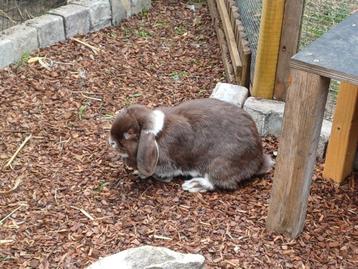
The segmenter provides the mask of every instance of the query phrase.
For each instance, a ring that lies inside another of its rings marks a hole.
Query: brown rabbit
[[[247,112],[240,108],[229,103],[214,99],[199,99],[186,102],[174,107],[162,107],[152,110],[140,105],[132,105],[121,110],[114,121],[111,129],[109,142],[111,146],[119,150],[126,163],[139,171],[140,176],[144,178],[151,176],[164,181],[170,181],[174,176],[187,175],[194,177],[182,185],[183,189],[192,192],[198,192],[211,191],[217,188],[228,189],[235,189],[238,183],[253,176],[269,172],[274,164],[269,155],[263,154],[261,140],[254,122]]]

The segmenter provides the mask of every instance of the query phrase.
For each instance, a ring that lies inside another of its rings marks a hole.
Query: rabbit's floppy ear
[[[143,129],[140,135],[140,136],[137,154],[137,167],[139,172],[143,175],[147,177],[148,177],[154,174],[156,166],[158,161],[159,155],[159,151],[157,143],[155,139],[155,134],[151,132],[144,130]]]

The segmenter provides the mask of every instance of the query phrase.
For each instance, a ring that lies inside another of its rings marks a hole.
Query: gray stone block
[[[13,42],[0,36],[0,68],[6,67],[7,66],[14,62],[15,57],[13,51],[13,46],[14,48]]]
[[[111,25],[111,16],[112,18],[110,0],[69,0],[68,3],[71,4],[75,4],[83,6],[89,8],[90,16],[90,31],[96,31],[103,28],[107,27]]]
[[[75,35],[88,33],[90,29],[90,13],[89,8],[85,7],[79,5],[69,4],[49,11],[48,14],[56,15],[61,16],[64,20],[64,25],[66,38],[73,37]]]
[[[87,269],[143,269],[147,268],[158,269],[203,269],[204,267],[205,260],[204,256],[197,254],[185,254],[173,251],[167,248],[151,246],[140,246],[142,247],[131,248],[117,253],[103,258],[90,265]]]
[[[247,99],[248,95],[248,89],[244,87],[237,85],[227,83],[223,83],[219,82],[214,89],[212,94],[211,94],[210,98],[213,98],[228,102],[236,105],[242,108],[246,99]]]
[[[37,32],[36,28],[24,25],[25,24],[21,24],[10,28],[4,31],[2,35],[0,36],[0,40],[10,40],[12,46],[11,49],[7,50],[8,55],[4,59],[3,61],[6,62],[11,59],[11,63],[17,62],[21,58],[24,53],[29,53],[39,48],[39,44],[38,46]],[[4,41],[3,45],[7,43],[7,41]]]
[[[61,16],[51,15],[45,15],[26,21],[26,25],[33,27],[37,29],[38,41],[41,48],[50,46],[60,41],[65,40],[65,35],[63,19]]]
[[[260,135],[270,135],[279,136],[281,132],[284,107],[285,103],[283,102],[272,100],[263,99],[259,99],[254,97],[249,97],[246,101],[244,105],[244,109],[250,114],[256,123]]]
[[[331,132],[332,126],[332,122],[327,120],[323,120],[322,126],[321,129],[317,151],[317,157],[320,159],[324,159],[327,147],[327,146]]]
[[[112,23],[113,25],[117,25],[123,20],[127,18],[132,15],[131,12],[131,0],[110,0],[111,4],[112,14]]]
[[[137,14],[143,11],[143,10],[147,10],[151,8],[151,0],[131,0],[131,15]]]
[[[277,137],[280,136],[282,127],[284,108],[285,103],[279,101],[263,99],[259,99],[254,97],[249,97],[246,101],[244,105],[244,109],[251,115],[255,122],[257,126],[258,130],[261,135],[273,135]],[[325,155],[326,150],[328,141],[330,136],[332,126],[332,122],[327,120],[323,120],[317,151],[317,158],[323,159]]]

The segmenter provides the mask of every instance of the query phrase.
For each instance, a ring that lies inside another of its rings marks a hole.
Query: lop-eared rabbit
[[[262,143],[255,124],[249,114],[242,109],[232,104],[215,99],[199,99],[185,102],[175,107],[160,107],[153,110],[141,105],[132,105],[121,110],[116,117],[111,128],[109,142],[111,146],[119,151],[120,155],[127,165],[137,169],[140,177],[144,178],[152,176],[158,180],[169,181],[179,175],[193,177],[183,183],[182,188],[190,192],[199,192],[212,191],[218,188],[232,190],[237,188],[238,183],[253,176],[268,173],[274,164],[269,155],[263,154]]]

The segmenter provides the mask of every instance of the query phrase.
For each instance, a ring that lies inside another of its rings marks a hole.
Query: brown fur
[[[156,177],[170,177],[181,174],[190,175],[195,171],[202,177],[208,174],[209,181],[216,187],[227,189],[235,189],[239,182],[261,172],[263,168],[267,169],[269,158],[265,158],[262,149],[261,140],[254,122],[248,113],[234,105],[214,99],[199,99],[185,102],[175,107],[165,107],[159,108],[165,115],[164,125],[162,130],[157,134],[155,140],[158,144],[159,156],[153,171]],[[127,108],[118,115],[113,124],[111,131],[111,137],[121,145],[123,150],[129,155],[127,163],[137,169],[139,138],[143,130],[151,130],[153,123],[150,116],[151,111],[143,106],[135,105]],[[122,135],[126,132],[131,134],[130,138],[126,140]]]

